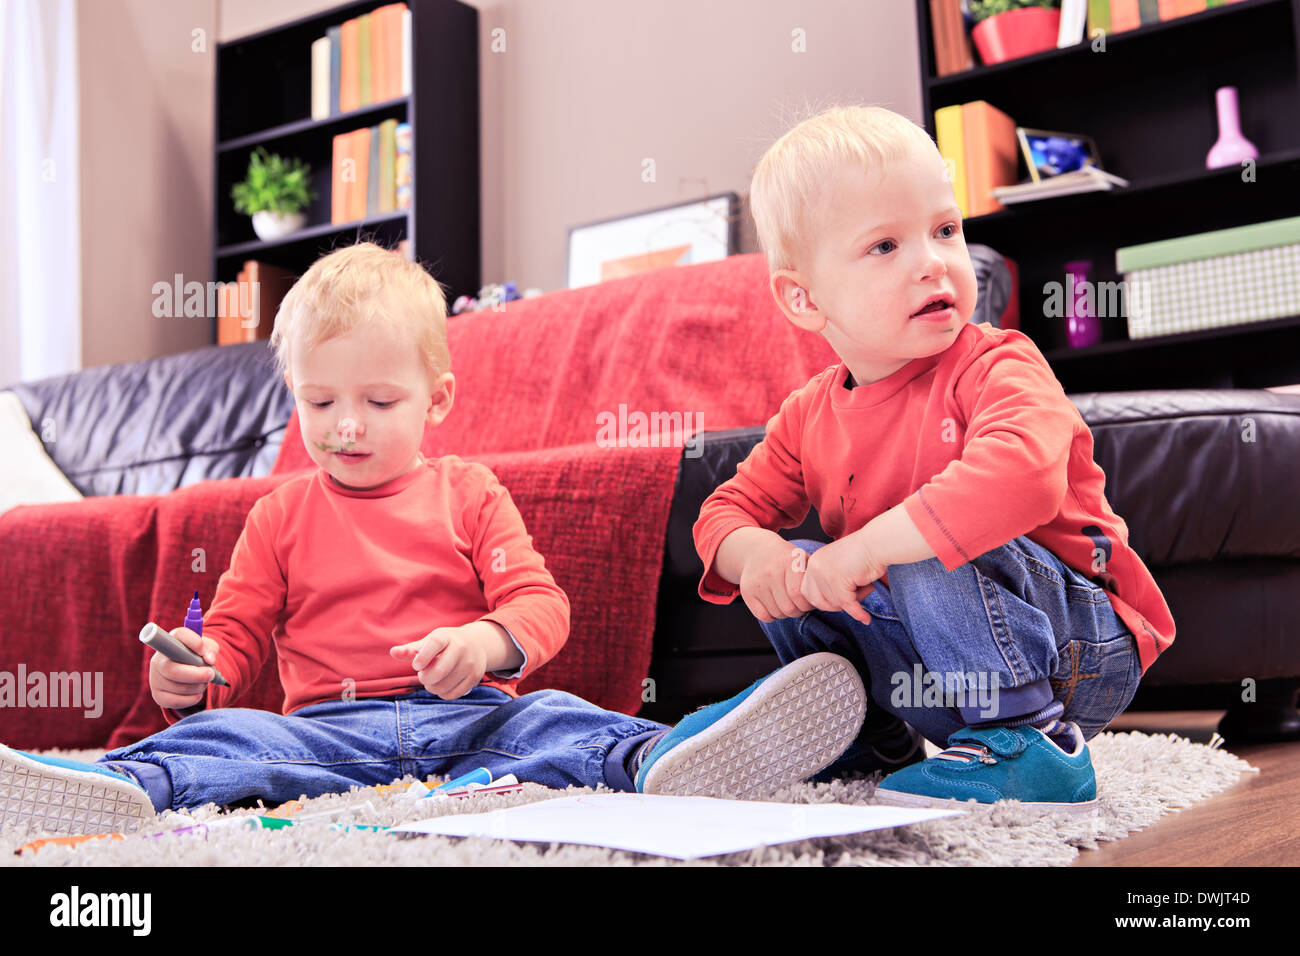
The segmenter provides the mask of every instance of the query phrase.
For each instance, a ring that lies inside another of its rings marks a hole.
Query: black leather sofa
[[[1300,394],[1242,389],[1080,393],[1069,396],[1094,435],[1094,457],[1107,475],[1107,500],[1129,527],[1131,544],[1152,572],[1167,599],[1176,624],[1175,642],[1149,669],[1130,709],[1227,709],[1218,729],[1226,741],[1300,739],[1296,699],[1300,684]],[[731,475],[764,433],[761,427],[708,434],[698,458],[683,458],[671,509],[659,598],[652,676],[663,692],[642,713],[668,721],[699,704],[729,696],[777,666],[777,658],[741,600],[722,607],[701,601],[696,590],[703,570],[690,533],[704,499]],[[781,532],[785,537],[828,541],[813,510],[802,526]]]

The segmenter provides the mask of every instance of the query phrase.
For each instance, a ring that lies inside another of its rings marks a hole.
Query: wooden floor
[[[1258,774],[1243,774],[1239,783],[1204,802],[1162,817],[1159,821],[1116,842],[1104,844],[1097,851],[1081,850],[1075,867],[1208,866],[1300,866],[1300,742],[1233,747],[1225,744],[1221,747],[1260,769]],[[1106,728],[1115,732],[1175,733],[1195,742],[1208,744],[1223,711],[1150,711],[1125,714]]]

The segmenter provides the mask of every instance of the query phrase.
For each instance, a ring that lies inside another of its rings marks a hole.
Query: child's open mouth
[[[927,303],[925,307],[912,315],[913,318],[928,319],[940,319],[947,320],[952,316],[952,306],[951,301],[945,297],[936,297],[935,299]]]
[[[365,460],[369,457],[369,453],[355,453],[335,452],[336,456],[343,461],[350,463],[358,463]]]

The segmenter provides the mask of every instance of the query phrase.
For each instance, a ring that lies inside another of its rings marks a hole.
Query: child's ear
[[[431,394],[431,402],[427,418],[429,423],[436,426],[442,422],[450,412],[454,402],[455,382],[454,375],[447,371],[435,381],[433,390]]]
[[[799,328],[813,332],[819,332],[825,327],[826,319],[820,312],[807,291],[808,284],[804,276],[793,270],[779,270],[771,275],[770,284],[771,290],[778,305],[789,320]]]

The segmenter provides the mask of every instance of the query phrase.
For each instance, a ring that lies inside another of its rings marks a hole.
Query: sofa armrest
[[[13,675],[17,697],[5,714],[4,742],[19,747],[100,747],[133,704],[140,659],[139,629],[148,618],[157,563],[158,496],[123,496],[54,504],[16,506],[0,516],[0,573],[7,585],[0,596],[0,669]]]
[[[24,701],[5,717],[5,742],[20,747],[84,747],[121,746],[161,729],[166,723],[148,688],[148,665],[153,651],[138,642],[139,629],[150,619],[169,629],[182,624],[189,599],[196,588],[207,606],[253,502],[285,479],[281,477],[203,482],[167,495],[91,497],[79,502],[14,507],[0,516],[0,571],[9,585],[0,596],[0,670],[25,677]]]

